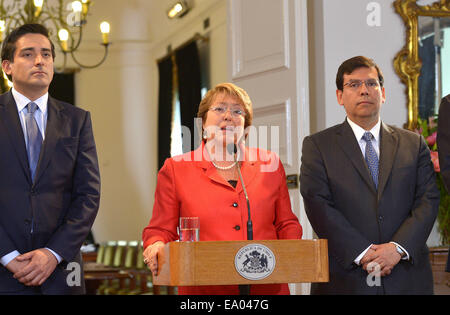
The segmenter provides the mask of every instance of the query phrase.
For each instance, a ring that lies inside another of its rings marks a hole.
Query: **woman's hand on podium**
[[[145,263],[151,271],[153,275],[153,276],[157,276],[159,272],[158,260],[158,256],[161,257],[163,253],[163,249],[165,245],[162,241],[157,241],[145,249],[143,254]]]

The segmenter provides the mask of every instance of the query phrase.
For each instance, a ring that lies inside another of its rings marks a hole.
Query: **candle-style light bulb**
[[[82,12],[84,16],[86,16],[88,12],[89,8],[90,2],[89,0],[82,0]]]
[[[34,0],[35,12],[35,17],[38,17],[40,14],[42,10],[44,0]]]
[[[64,52],[67,52],[68,50],[67,42],[69,37],[69,34],[67,30],[66,29],[62,29],[58,32],[58,36],[61,42],[61,45]]]
[[[102,34],[103,44],[107,45],[109,42],[108,36],[110,31],[110,24],[107,22],[105,21],[100,24],[100,29]]]
[[[44,0],[34,0],[34,4],[37,9],[39,7],[42,8]]]
[[[181,3],[178,3],[172,7],[168,13],[169,18],[173,18],[179,14],[183,9],[183,7]]]
[[[82,3],[79,1],[73,1],[72,4],[72,10],[75,12],[81,12],[82,10]]]

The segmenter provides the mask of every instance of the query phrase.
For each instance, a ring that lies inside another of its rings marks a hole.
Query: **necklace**
[[[232,164],[228,166],[224,166],[226,167],[219,166],[215,163],[213,162],[215,161],[211,161],[214,166],[218,169],[223,170],[228,170],[234,167],[237,163],[237,161],[236,161]]]
[[[236,165],[239,160],[240,155],[240,151],[238,151],[237,154],[236,158],[233,164],[232,164],[228,166],[223,167],[218,165],[211,159],[211,161],[215,168],[221,170],[227,170],[231,169]],[[210,153],[207,150],[208,154]]]

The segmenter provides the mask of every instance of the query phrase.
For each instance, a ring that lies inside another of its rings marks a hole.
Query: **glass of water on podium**
[[[179,234],[180,241],[186,241],[188,242],[199,241],[200,222],[198,217],[180,217]]]

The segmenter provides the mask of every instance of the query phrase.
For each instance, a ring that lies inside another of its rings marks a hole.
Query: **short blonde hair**
[[[246,112],[245,118],[244,129],[252,124],[253,114],[252,103],[249,96],[245,90],[237,86],[232,83],[222,83],[217,85],[213,88],[208,91],[200,103],[198,112],[196,117],[202,118],[203,124],[206,120],[207,114],[216,97],[221,94],[233,97],[239,99],[244,108],[245,114]]]

